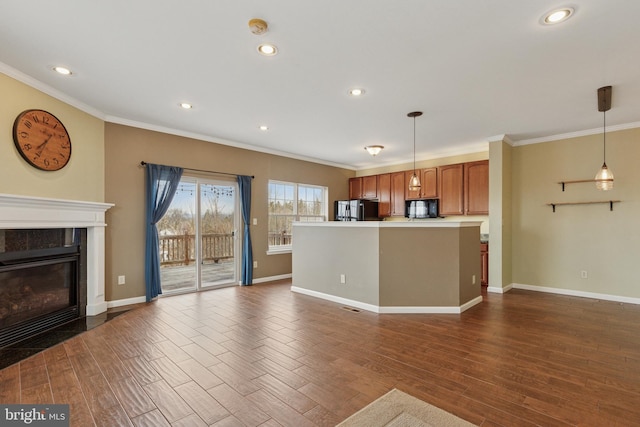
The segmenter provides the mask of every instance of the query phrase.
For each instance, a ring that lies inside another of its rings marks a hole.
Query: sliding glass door
[[[237,183],[232,181],[218,181],[187,177],[183,177],[170,208],[158,224],[160,239],[161,275],[163,295],[201,290],[238,284],[239,254],[237,233],[239,220],[238,197]]]

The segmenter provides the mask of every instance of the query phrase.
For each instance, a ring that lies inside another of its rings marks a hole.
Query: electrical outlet
[[[583,279],[587,279],[588,277],[588,272],[586,270],[582,270],[580,274],[581,274],[581,278]]]
[[[345,284],[346,282],[346,275],[344,274],[340,274],[340,282],[341,284]]]
[[[258,263],[259,262],[255,261],[253,263],[253,268],[258,268]]]
[[[253,218],[253,225],[257,225],[258,224],[258,220],[257,218]]]
[[[119,277],[118,275],[118,285],[124,285],[125,283],[125,277],[124,275],[120,275]]]
[[[476,275],[472,275],[472,284],[475,285],[476,283]]]

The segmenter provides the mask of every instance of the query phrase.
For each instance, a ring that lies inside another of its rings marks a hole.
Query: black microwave
[[[412,219],[439,218],[439,199],[423,199],[419,200],[405,200],[405,217]]]

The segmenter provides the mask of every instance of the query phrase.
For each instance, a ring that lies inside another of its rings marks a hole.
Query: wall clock
[[[22,157],[32,166],[43,171],[54,171],[62,169],[68,162],[71,156],[71,143],[69,135],[65,127],[59,119],[47,111],[36,109],[30,109],[19,114],[15,120],[13,128],[13,137],[16,148]]]

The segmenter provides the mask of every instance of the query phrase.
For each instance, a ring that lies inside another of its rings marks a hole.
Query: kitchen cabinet
[[[440,201],[440,215],[464,215],[464,187],[464,182],[463,178],[464,174],[464,164],[449,165],[438,167],[438,181]]]
[[[405,172],[395,172],[390,174],[390,211],[391,209],[390,216],[404,216],[405,202]]]
[[[376,175],[377,179],[378,201],[378,214],[380,218],[388,217],[391,216],[391,176],[390,172],[385,174]]]
[[[489,165],[487,160],[483,161],[469,162],[464,164],[464,185],[465,215],[488,215],[489,209]]]
[[[488,286],[489,254],[488,243],[481,243],[481,286]]]
[[[361,198],[362,188],[362,178],[360,177],[356,177],[354,178],[350,178],[349,181],[349,199],[357,199]]]
[[[440,203],[440,214],[444,216],[449,215],[488,215],[489,209],[489,165],[488,160],[479,161],[443,166],[438,168],[439,189]]]
[[[408,183],[412,176],[414,171],[410,170],[405,172],[405,181],[407,185],[405,193],[405,200],[418,199],[437,198],[438,194],[437,179],[437,168],[433,167],[434,168],[427,168],[416,170],[416,173],[420,176],[421,186],[420,190],[412,191],[408,189]]]
[[[377,192],[377,178],[376,174],[371,176],[357,177],[349,179],[349,199],[375,199],[378,197]]]

